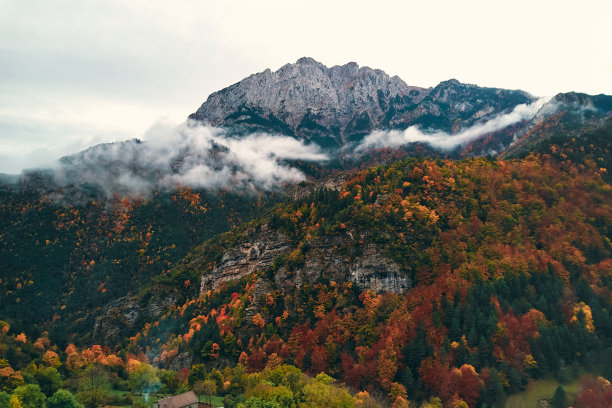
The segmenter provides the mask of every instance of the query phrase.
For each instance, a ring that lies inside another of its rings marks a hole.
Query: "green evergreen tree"
[[[9,401],[10,403],[10,396],[7,392],[3,391],[1,392],[0,393],[0,408],[10,408]]]
[[[490,372],[490,377],[483,394],[483,401],[487,403],[489,406],[503,408],[505,401],[506,394],[498,372],[495,368],[492,368]]]
[[[476,324],[472,323],[467,335],[467,340],[469,345],[472,346],[476,345],[477,339],[478,341],[478,336],[476,328]]]
[[[486,365],[490,363],[492,359],[491,358],[493,348],[489,341],[483,336],[481,336],[478,342],[478,350],[479,360],[481,364]]]
[[[567,399],[566,394],[564,388],[560,385],[559,385],[556,390],[550,402],[551,402],[551,406],[554,408],[566,408],[567,406]]]

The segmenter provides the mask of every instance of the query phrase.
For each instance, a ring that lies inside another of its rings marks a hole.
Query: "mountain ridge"
[[[461,83],[455,79],[445,80],[432,89],[409,85],[397,76],[391,77],[381,70],[368,67],[360,67],[354,62],[329,68],[311,58],[303,57],[294,64],[287,64],[274,72],[269,69],[250,76],[228,87],[213,93],[189,118],[202,123],[223,127],[240,126],[247,129],[278,132],[290,135],[306,141],[313,141],[324,147],[337,148],[359,140],[374,129],[389,128],[404,128],[415,125],[446,131],[456,131],[477,121],[511,109],[519,104],[533,102],[536,98],[523,91],[481,87]]]
[[[574,92],[557,94],[540,109],[502,127],[476,133],[467,140],[456,139],[457,143],[452,143],[452,137],[472,128],[513,113],[523,105],[533,107],[536,98],[524,91],[482,87],[450,79],[428,88],[407,85],[399,76],[389,76],[383,70],[360,66],[355,62],[329,67],[311,58],[304,57],[273,72],[269,69],[256,73],[210,95],[185,124],[167,132],[165,149],[171,152],[173,158],[161,168],[151,167],[150,153],[149,142],[135,139],[124,142],[98,145],[62,159],[54,172],[79,184],[100,185],[105,194],[147,191],[161,181],[174,180],[202,164],[213,171],[223,167],[231,140],[242,140],[254,133],[285,136],[318,148],[332,159],[326,166],[331,168],[354,169],[366,164],[388,164],[387,153],[376,151],[389,147],[396,152],[394,157],[429,154],[452,158],[505,155],[516,155],[534,145],[538,127],[556,125],[549,118],[562,111],[572,118],[570,127],[579,128],[587,124],[596,124],[612,113],[612,96],[583,94]],[[422,135],[416,140],[404,134],[401,144],[383,142],[365,146],[366,138],[374,132],[406,131],[414,127]],[[209,133],[210,146],[191,157],[190,142],[186,142],[197,128]],[[451,148],[441,149],[427,141],[432,133],[449,139]],[[24,180],[6,175],[0,178],[3,189]],[[138,181],[137,191],[130,191],[136,183],[131,183],[132,178]],[[176,149],[174,145],[183,143],[183,149]],[[220,134],[227,136],[222,140],[214,137]],[[102,170],[104,178],[96,175]],[[207,129],[202,124],[214,126]]]

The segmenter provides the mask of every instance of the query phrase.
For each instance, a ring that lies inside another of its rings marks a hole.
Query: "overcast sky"
[[[410,85],[431,86],[450,78],[481,85],[525,90],[540,97],[566,91],[612,94],[612,1],[517,0],[511,1],[406,1],[190,0],[0,0],[0,172],[17,172],[26,167],[39,166],[64,154],[75,152],[96,143],[140,137],[157,121],[181,122],[196,110],[209,94],[267,68],[274,69],[308,55],[330,66],[352,61],[398,75]]]

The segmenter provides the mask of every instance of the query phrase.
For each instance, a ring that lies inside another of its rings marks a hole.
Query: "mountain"
[[[267,191],[257,195],[217,191],[194,191],[189,188],[181,188],[173,192],[156,192],[145,198],[116,195],[110,198],[82,195],[75,201],[72,188],[49,191],[46,186],[43,193],[36,190],[0,191],[0,319],[8,319],[16,329],[39,333],[46,330],[66,340],[74,336],[91,339],[94,319],[105,305],[125,296],[138,292],[154,278],[182,259],[195,246],[208,239],[266,212],[268,204],[279,201],[278,195]]]
[[[204,387],[223,398],[224,407],[504,406],[506,398],[542,378],[565,384],[586,372],[602,378],[583,382],[575,407],[610,406],[609,382],[603,377],[612,378],[612,203],[611,190],[612,96],[561,93],[545,103],[521,91],[483,88],[450,80],[430,89],[408,86],[399,78],[353,63],[329,68],[307,57],[273,72],[267,70],[211,95],[188,123],[172,129],[158,129],[156,140],[102,144],[62,159],[54,169],[28,171],[19,176],[0,175],[0,408],[37,396],[52,406],[57,388],[68,388],[84,406],[144,406],[141,395],[160,397]]]
[[[610,300],[610,187],[594,162],[574,163],[547,155],[535,155],[524,159],[507,161],[480,158],[458,161],[423,159],[407,159],[361,171],[334,189],[317,188],[273,207],[268,215],[196,247],[178,266],[160,276],[139,295],[109,306],[97,321],[98,336],[133,333],[139,326],[125,317],[145,315],[163,298],[174,302],[152,319],[145,316],[144,328],[130,337],[128,350],[145,350],[158,365],[177,370],[186,366],[219,367],[239,361],[246,371],[267,373],[280,361],[293,364],[311,375],[330,373],[353,389],[387,395],[400,388],[411,401],[420,403],[434,395],[449,403],[460,398],[470,406],[492,405],[523,389],[527,382],[548,375],[569,375],[567,366],[609,371],[611,338]]]
[[[366,135],[376,129],[406,128],[413,125],[449,132],[458,130],[512,109],[517,105],[533,102],[535,98],[525,92],[480,87],[461,83],[456,80],[444,81],[433,89],[410,86],[397,76],[390,77],[384,71],[359,66],[354,62],[329,68],[311,58],[301,58],[294,64],[286,64],[274,73],[269,70],[252,75],[233,85],[212,94],[190,118],[194,120],[215,126],[244,128],[249,131],[261,131],[286,134],[330,148],[338,148],[352,142],[358,142]]]
[[[210,95],[187,123],[171,130],[167,129],[162,143],[136,140],[99,145],[62,159],[53,171],[29,172],[19,182],[38,183],[38,188],[50,190],[70,186],[70,196],[74,198],[128,193],[145,195],[156,189],[172,189],[178,184],[215,189],[228,187],[254,190],[271,188],[269,174],[263,177],[251,168],[251,163],[267,161],[276,171],[274,187],[300,180],[302,176],[285,168],[297,168],[308,176],[327,175],[339,170],[347,170],[388,163],[395,159],[413,156],[430,156],[454,158],[503,155],[509,157],[528,152],[538,140],[548,138],[540,134],[543,128],[550,134],[581,132],[584,126],[596,126],[612,114],[612,96],[570,93],[557,95],[545,104],[523,91],[480,87],[449,79],[432,88],[409,86],[397,76],[391,77],[382,71],[360,66],[353,62],[329,68],[311,58],[301,58],[294,64],[287,64],[274,72],[266,70]],[[283,136],[308,145],[289,149],[284,157],[275,146],[288,145]],[[271,146],[254,160],[247,152],[266,145]],[[258,136],[283,135],[272,141],[258,142]],[[240,141],[249,141],[249,147],[239,149]],[[1,183],[5,188],[16,182]]]
[[[548,152],[551,145],[566,142],[578,138],[580,144],[589,136],[582,136],[591,133],[595,129],[602,128],[602,137],[593,145],[589,142],[586,147],[587,151],[595,147],[602,147],[609,144],[609,123],[612,116],[612,96],[606,95],[589,95],[582,93],[559,93],[544,105],[531,121],[526,122],[521,129],[515,132],[513,143],[500,153],[502,157],[522,157],[533,151]],[[584,153],[585,146],[581,149]]]
[[[481,87],[462,83],[454,79],[442,82],[433,88],[410,86],[397,76],[391,77],[382,71],[350,63],[329,68],[311,58],[301,58],[294,64],[287,64],[274,72],[268,69],[212,94],[190,118],[195,121],[221,127],[239,136],[255,132],[279,133],[319,145],[337,161],[337,167],[349,169],[367,165],[388,163],[391,157],[435,155],[453,158],[499,155],[512,156],[521,151],[529,151],[540,129],[546,128],[551,132],[566,132],[568,127],[579,133],[582,127],[596,125],[612,114],[612,96],[572,93],[559,94],[540,107],[536,98],[523,91]],[[393,140],[389,145],[394,152],[376,150],[388,148],[385,141],[368,146],[366,137],[374,132],[403,131],[414,126],[422,133],[415,142],[409,135],[402,145]],[[449,139],[444,148],[430,144],[427,134]]]

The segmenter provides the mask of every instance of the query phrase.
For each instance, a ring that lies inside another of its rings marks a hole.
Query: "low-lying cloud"
[[[224,129],[198,125],[190,121],[178,126],[165,123],[157,123],[146,134],[143,141],[135,139],[123,142],[98,145],[74,155],[63,157],[53,169],[55,180],[59,185],[93,186],[108,195],[118,193],[147,194],[157,189],[171,190],[180,185],[196,188],[253,190],[258,188],[273,189],[287,183],[304,180],[303,172],[284,163],[285,160],[326,161],[327,157],[316,144],[306,144],[291,137],[258,133],[240,137],[231,136]]]
[[[501,114],[491,119],[481,123],[476,124],[455,134],[451,134],[444,132],[428,132],[423,130],[417,126],[412,126],[402,131],[398,130],[384,131],[375,131],[365,137],[361,144],[358,145],[355,150],[357,153],[372,149],[388,147],[396,147],[407,144],[419,142],[426,143],[437,149],[448,151],[467,144],[489,133],[495,132],[524,120],[528,120],[534,117],[535,115],[546,102],[547,98],[541,98],[530,104],[524,104],[518,105],[510,112],[505,114]]]
[[[147,131],[142,140],[134,139],[122,142],[101,144],[61,159],[51,168],[50,176],[56,186],[74,186],[86,192],[101,193],[109,197],[115,194],[147,195],[156,190],[170,191],[182,186],[213,190],[227,189],[245,191],[268,190],[304,180],[305,176],[300,170],[287,164],[288,160],[323,162],[330,158],[316,143],[307,144],[292,137],[262,133],[236,135],[224,129],[201,125],[195,122],[188,121],[180,125],[160,121]],[[352,150],[357,154],[367,150],[388,147],[395,147],[416,142],[427,143],[437,149],[448,151],[467,144],[487,134],[498,131],[524,120],[530,120],[555,104],[550,102],[545,105],[546,99],[540,99],[530,104],[519,105],[509,112],[472,126],[457,133],[431,132],[412,126],[403,131],[374,131]]]

